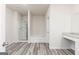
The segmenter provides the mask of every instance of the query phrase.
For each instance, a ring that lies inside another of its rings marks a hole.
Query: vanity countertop
[[[62,34],[64,38],[66,38],[70,40],[79,42],[79,33],[64,33]]]

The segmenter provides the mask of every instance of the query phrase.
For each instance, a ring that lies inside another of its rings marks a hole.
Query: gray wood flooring
[[[71,49],[49,49],[49,44],[47,43],[31,43],[23,42],[19,42],[17,43],[13,43],[10,45],[6,47],[6,51],[7,51],[9,55],[75,55],[75,52]]]

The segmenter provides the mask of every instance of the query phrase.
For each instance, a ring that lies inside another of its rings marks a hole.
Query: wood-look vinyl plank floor
[[[6,51],[7,51],[9,55],[75,55],[75,51],[71,49],[49,49],[49,44],[47,43],[31,43],[23,42],[19,42],[17,43],[13,43],[10,45],[6,47]]]
[[[29,45],[28,43],[26,47],[23,51],[22,49],[23,53],[20,55],[27,55],[27,53],[29,49],[31,44],[29,42]]]

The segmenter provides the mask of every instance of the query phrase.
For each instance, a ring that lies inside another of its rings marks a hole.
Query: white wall
[[[34,36],[45,36],[46,30],[46,21],[44,16],[32,16],[31,19],[32,17],[31,22],[31,35]]]
[[[72,24],[71,28],[72,30],[71,31],[75,33],[79,33],[79,5],[74,5],[74,8],[72,17],[71,26]]]
[[[17,42],[18,40],[18,23],[19,15],[17,11],[14,11],[10,9],[7,7],[6,8],[6,41],[10,43],[9,44],[13,42]]]
[[[75,14],[77,13],[73,14],[71,24],[72,24],[72,28],[71,26],[72,30],[71,31],[75,33],[79,33],[79,14]]]
[[[5,52],[5,50],[6,52],[5,47],[2,46],[3,42],[5,42],[6,38],[5,36],[6,32],[5,27],[5,21],[6,21],[5,17],[6,13],[5,15],[6,11],[5,12],[6,9],[5,4],[0,4],[0,52]]]
[[[70,48],[70,42],[68,40],[62,39],[62,33],[65,32],[71,32],[71,21],[72,9],[72,5],[50,5],[47,13],[49,17],[49,44],[50,48],[57,49],[63,48],[62,49],[66,48]]]
[[[37,42],[48,42],[48,40],[46,38],[46,23],[45,16],[31,16],[31,21],[30,22],[31,26],[30,24],[31,34],[31,39],[34,43],[34,41]]]
[[[75,33],[79,33],[79,4],[78,6],[77,4],[73,6],[73,13],[71,19],[72,20],[71,23],[71,32]],[[76,45],[75,42],[72,42],[71,48],[74,49],[76,48],[74,46]]]

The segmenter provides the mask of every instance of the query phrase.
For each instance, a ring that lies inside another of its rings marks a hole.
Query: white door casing
[[[30,15],[30,10],[28,10],[28,41],[30,44],[30,19],[31,13]]]

